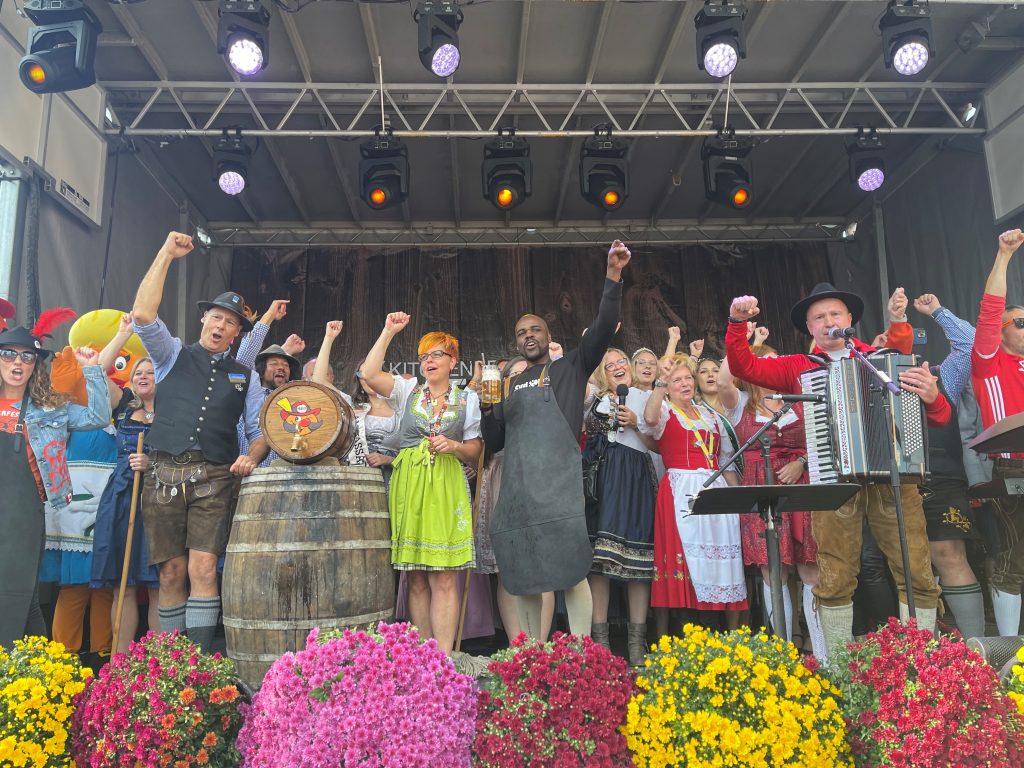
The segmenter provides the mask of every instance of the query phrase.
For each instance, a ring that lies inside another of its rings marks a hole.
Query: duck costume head
[[[123,311],[112,309],[99,309],[87,313],[77,318],[69,331],[69,345],[56,355],[53,364],[52,380],[54,389],[71,395],[74,402],[82,404],[86,402],[85,379],[74,357],[73,349],[79,347],[89,347],[99,352],[117,335],[120,321],[124,315]],[[134,363],[146,354],[144,347],[137,334],[132,334],[118,353],[110,368],[106,371],[108,378],[120,388],[126,387]]]

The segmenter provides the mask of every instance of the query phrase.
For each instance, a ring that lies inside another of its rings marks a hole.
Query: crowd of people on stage
[[[481,365],[466,386],[456,384],[461,342],[441,329],[418,340],[419,378],[393,375],[385,364],[390,344],[413,320],[404,311],[391,312],[342,395],[354,413],[353,444],[345,462],[380,469],[391,514],[393,568],[401,574],[402,604],[409,620],[448,653],[456,646],[464,572],[489,576],[504,633],[544,638],[560,622],[608,647],[623,625],[628,660],[639,666],[652,638],[678,630],[681,618],[728,629],[771,618],[776,630],[823,659],[840,644],[915,606],[918,625],[932,629],[942,614],[967,637],[986,634],[984,593],[968,558],[968,542],[980,542],[991,565],[989,592],[999,635],[1018,635],[1024,579],[1024,496],[993,495],[979,515],[969,489],[991,480],[1024,477],[1024,452],[987,457],[964,447],[981,430],[1024,410],[1024,306],[1007,303],[1006,268],[1024,240],[1020,229],[1002,234],[975,325],[954,315],[930,292],[911,301],[901,287],[889,297],[885,330],[869,344],[833,331],[872,323],[859,296],[822,282],[790,309],[791,322],[810,342],[804,350],[775,350],[755,296],[739,296],[730,303],[725,339],[694,339],[683,352],[679,328],[667,328],[667,342],[633,350],[613,346],[630,252],[619,240],[610,247],[598,315],[579,339],[553,341],[544,318],[526,313],[509,329],[517,354],[501,361],[498,389],[482,387]],[[143,475],[127,582],[126,611],[112,649],[125,650],[141,625],[139,598],[148,593],[149,627],[184,632],[201,647],[211,648],[221,609],[218,575],[241,479],[277,459],[261,430],[258,414],[272,391],[299,378],[340,390],[330,358],[343,323],[328,321],[317,356],[302,360],[307,344],[298,336],[264,347],[272,326],[289,312],[289,301],[277,300],[258,318],[235,291],[201,303],[201,336],[193,344],[172,335],[158,315],[169,267],[193,251],[190,236],[170,232],[139,287],[135,302],[104,349],[73,350],[84,381],[77,398],[52,386],[47,325],[6,327],[14,307],[0,308],[0,444],[6,480],[0,564],[0,645],[29,633],[46,634],[37,587],[43,539],[43,503],[60,509],[74,494],[65,456],[70,433],[106,429],[115,437],[117,459],[97,507],[89,585],[100,590],[120,583],[135,473]],[[857,480],[858,492],[837,511],[784,512],[779,527],[783,606],[772,606],[764,520],[757,514],[693,515],[693,498],[714,473],[714,486],[808,483],[804,408],[769,396],[802,391],[801,375],[858,351],[912,353],[909,305],[939,327],[951,346],[942,364],[909,366],[899,377],[899,388],[921,397],[929,430],[930,474],[924,483],[900,485],[913,601],[908,598],[892,485]],[[147,354],[132,361],[123,390],[105,375],[131,335],[138,334]],[[751,436],[772,419],[768,468],[758,443],[736,456]]]

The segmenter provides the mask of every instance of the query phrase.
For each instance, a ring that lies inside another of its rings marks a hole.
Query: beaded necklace
[[[434,400],[430,392],[428,384],[424,383],[422,390],[422,407],[424,411],[428,416],[428,437],[434,437],[441,433],[441,425],[443,417],[449,406],[453,393],[453,385],[449,384],[448,389],[445,394],[441,396],[443,400],[436,415],[433,414],[434,404]],[[430,464],[433,465],[435,461],[435,453],[432,449],[430,452]]]

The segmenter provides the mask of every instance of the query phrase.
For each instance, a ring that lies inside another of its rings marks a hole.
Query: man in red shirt
[[[1007,417],[1024,411],[1024,306],[1006,304],[1006,271],[1013,255],[1024,242],[1024,231],[1015,228],[1000,235],[998,250],[981,301],[972,354],[972,381],[983,424],[987,428]],[[1006,528],[1006,549],[996,556],[991,582],[992,601],[1000,635],[1018,635],[1021,609],[1021,585],[1024,580],[1024,504],[1019,496],[1007,496],[994,500],[1000,512],[998,518]],[[1024,476],[1024,452],[993,456],[993,479],[1001,479]]]
[[[887,557],[900,592],[902,617],[907,615],[905,583],[892,488],[888,484],[860,482],[862,489],[837,511],[813,512],[812,529],[818,548],[819,580],[813,591],[818,600],[820,619],[830,653],[853,639],[853,596],[859,574],[863,519],[865,514],[879,545]],[[813,358],[804,354],[765,358],[755,358],[747,344],[746,323],[760,313],[756,297],[739,296],[732,301],[726,340],[729,368],[736,378],[780,392],[799,393],[801,389],[800,374],[850,355],[843,339],[829,337],[829,330],[850,328],[863,314],[863,301],[858,295],[836,290],[830,283],[820,283],[790,311],[793,324],[814,338]],[[911,571],[918,625],[929,630],[934,628],[939,591],[932,574],[922,501],[916,485],[903,484],[901,494],[909,550]],[[951,417],[950,405],[938,391],[937,382],[926,363],[900,374],[901,388],[919,395],[925,404],[929,423],[943,427]],[[853,345],[865,355],[875,349],[854,338]]]

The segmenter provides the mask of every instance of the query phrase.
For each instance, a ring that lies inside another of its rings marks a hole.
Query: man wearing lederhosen
[[[193,250],[192,237],[171,231],[139,287],[133,310],[135,328],[153,361],[158,388],[155,404],[156,415],[147,440],[152,447],[152,468],[143,488],[142,509],[152,563],[158,564],[160,575],[160,620],[163,631],[187,631],[191,640],[207,651],[212,643],[220,607],[216,572],[217,558],[226,548],[232,510],[231,500],[238,477],[249,475],[266,454],[267,446],[258,426],[258,416],[264,397],[257,373],[237,362],[230,354],[231,344],[241,331],[251,329],[241,296],[229,291],[198,305],[203,312],[200,341],[188,346],[172,335],[157,314],[169,266]],[[250,445],[249,452],[240,456],[236,425],[243,416]]]

